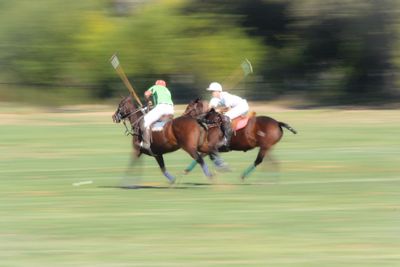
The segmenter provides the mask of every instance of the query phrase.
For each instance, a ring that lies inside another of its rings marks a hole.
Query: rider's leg
[[[140,146],[146,149],[149,149],[150,147],[150,128],[148,127],[146,127],[146,123],[145,118],[140,122],[140,128],[142,135],[142,143],[141,141]]]
[[[150,141],[151,133],[150,126],[164,115],[169,115],[174,113],[174,110],[172,105],[164,104],[159,104],[156,106],[149,112],[145,115],[143,120],[141,123],[142,138],[142,142],[141,146],[146,149],[149,149],[151,144],[151,139]]]
[[[242,103],[225,113],[225,114],[222,118],[222,126],[225,138],[225,144],[227,148],[228,149],[230,148],[229,147],[233,131],[232,127],[231,126],[231,121],[235,118],[245,114],[248,112],[249,108],[247,101],[243,101]]]
[[[150,111],[146,114],[140,124],[140,128],[142,133],[142,140],[141,147],[146,148],[144,149],[149,149],[151,144],[150,143],[150,125],[159,119],[162,115],[158,106],[156,106]]]
[[[231,125],[231,119],[227,116],[223,115],[222,118],[222,130],[224,134],[225,139],[224,141],[224,145],[229,151],[229,147],[231,139],[233,132]]]

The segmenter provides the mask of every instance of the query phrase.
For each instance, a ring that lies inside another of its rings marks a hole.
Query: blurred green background
[[[156,79],[163,78],[168,82],[176,103],[185,103],[195,96],[204,96],[204,89],[213,80],[222,82],[246,57],[253,63],[255,73],[234,88],[227,88],[251,100],[269,100],[288,97],[305,100],[308,104],[326,105],[337,104],[371,104],[398,101],[400,77],[398,73],[400,62],[400,22],[399,18],[400,2],[393,0],[381,0],[377,1],[353,0],[318,1],[312,0],[223,0],[219,1],[205,0],[93,0],[77,1],[43,0],[34,1],[24,0],[12,1],[0,0],[0,101],[27,101],[35,104],[56,105],[71,103],[98,103],[127,93],[108,61],[113,52],[117,52],[128,76],[141,94]]]

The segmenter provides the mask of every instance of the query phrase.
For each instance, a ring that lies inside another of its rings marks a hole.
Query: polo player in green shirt
[[[172,100],[170,91],[166,86],[166,82],[163,80],[157,80],[154,85],[147,90],[144,94],[146,99],[149,100],[152,96],[154,108],[144,116],[141,124],[142,134],[143,142],[142,140],[141,146],[145,149],[150,149],[150,125],[160,119],[164,115],[174,115],[174,108]]]

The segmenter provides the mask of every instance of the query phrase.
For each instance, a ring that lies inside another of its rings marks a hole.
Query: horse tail
[[[278,122],[278,123],[282,130],[282,126],[283,127],[287,129],[293,133],[293,134],[297,134],[297,131],[289,125],[283,122]]]

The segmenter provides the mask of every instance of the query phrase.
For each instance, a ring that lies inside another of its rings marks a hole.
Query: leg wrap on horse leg
[[[175,179],[176,180],[174,176],[172,176],[169,172],[165,170],[163,173],[166,178],[168,179],[171,184],[175,183]]]
[[[197,161],[195,160],[193,160],[188,167],[185,167],[187,168],[183,171],[186,173],[189,173],[190,172],[194,169],[197,164]]]
[[[243,173],[241,177],[242,179],[246,178],[249,174],[255,170],[256,166],[253,164],[247,168]]]
[[[222,158],[221,158],[217,152],[211,152],[209,155],[210,158],[213,162],[216,167],[219,171],[230,171],[230,169],[227,163],[226,164]]]
[[[218,165],[218,167],[223,165],[225,164],[222,158],[216,153],[210,153],[210,158],[217,167]]]
[[[196,159],[197,163],[199,163],[201,166],[204,173],[207,177],[212,177],[212,175],[209,170],[207,164],[205,163],[203,158],[199,155],[198,155]]]

